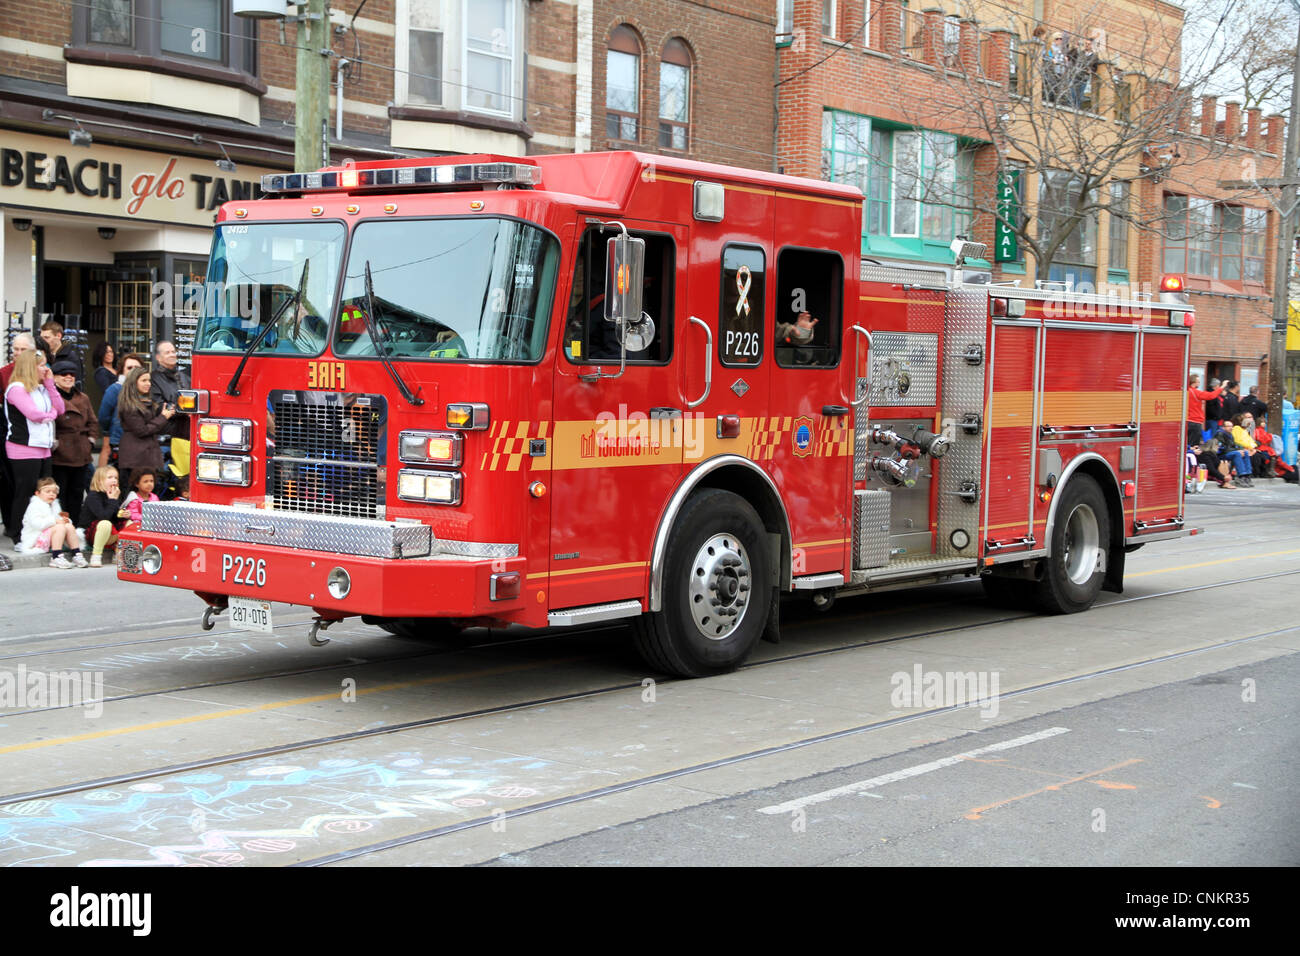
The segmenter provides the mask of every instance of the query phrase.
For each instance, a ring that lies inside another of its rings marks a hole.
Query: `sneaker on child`
[[[52,558],[49,566],[53,568],[64,569],[71,569],[77,567],[63,555],[59,554]]]

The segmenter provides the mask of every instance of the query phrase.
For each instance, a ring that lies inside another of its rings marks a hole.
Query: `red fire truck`
[[[738,666],[762,637],[777,639],[780,598],[793,591],[826,606],[836,596],[979,575],[992,598],[1060,613],[1087,610],[1102,589],[1121,590],[1125,552],[1183,530],[1184,388],[1192,314],[1174,280],[1154,302],[947,280],[938,273],[886,267],[860,258],[862,193],[847,186],[627,152],[513,158],[484,156],[388,161],[264,177],[264,197],[221,207],[193,358],[193,386],[179,402],[192,418],[192,498],[148,505],[119,548],[119,578],[193,590],[207,603],[204,626],[227,607],[237,628],[270,628],[270,601],[304,605],[317,615],[309,636],[350,615],[406,635],[445,636],[472,625],[566,626],[629,618],[646,660],[670,674],[707,675]]]

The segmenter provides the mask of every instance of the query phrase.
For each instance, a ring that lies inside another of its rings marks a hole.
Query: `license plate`
[[[232,629],[272,633],[272,615],[270,602],[238,597],[229,597],[230,622]]]

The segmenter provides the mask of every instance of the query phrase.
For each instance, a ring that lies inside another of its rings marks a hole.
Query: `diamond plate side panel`
[[[511,558],[518,556],[518,544],[458,541],[441,538],[437,542],[436,549],[441,553],[472,557]]]
[[[943,362],[943,387],[941,419],[959,423],[967,412],[984,416],[985,383],[987,371],[988,289],[965,286],[954,288],[949,295]],[[969,434],[956,427],[951,448],[936,466],[938,485],[936,557],[975,557],[982,502],[966,503],[957,494],[963,482],[981,482],[983,433]],[[978,366],[970,366],[962,356],[970,345],[980,345],[987,359]],[[971,542],[962,550],[953,549],[949,539],[952,531],[959,527],[967,531]]]
[[[942,290],[947,288],[947,273],[943,270],[908,269],[874,265],[863,260],[860,265],[860,281],[890,284],[897,284]]]
[[[247,543],[268,544],[284,548],[396,559],[429,556],[433,549],[432,528],[421,523],[399,523],[322,515],[313,515],[175,501],[145,503],[141,524],[145,531],[159,533]]]
[[[936,404],[938,369],[938,350],[939,336],[935,334],[892,332],[875,332],[870,353],[869,404],[874,407],[887,406],[891,407],[932,406]]]
[[[854,492],[854,517],[853,550],[855,568],[872,568],[883,567],[889,563],[890,541],[889,542],[891,499],[890,491],[883,490],[863,490]]]

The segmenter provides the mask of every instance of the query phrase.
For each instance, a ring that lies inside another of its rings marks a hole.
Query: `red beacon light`
[[[1185,304],[1189,301],[1183,276],[1179,275],[1164,275],[1161,279],[1158,287],[1159,291],[1158,301],[1166,303],[1174,303]]]

